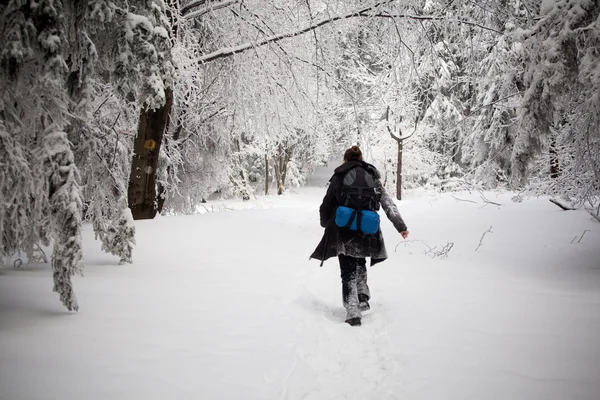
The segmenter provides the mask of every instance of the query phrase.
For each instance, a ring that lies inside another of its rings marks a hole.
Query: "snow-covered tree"
[[[553,180],[547,187],[549,191],[569,197],[580,205],[586,203],[593,209],[593,213],[598,216],[600,208],[600,56],[598,49],[600,42],[600,3],[592,0],[559,0],[544,2],[540,12],[541,18],[532,28],[517,33],[523,47],[524,75],[523,79],[525,88],[523,103],[519,109],[520,127],[511,158],[516,165],[516,180],[523,185],[531,173],[530,165],[541,149],[546,154],[545,181]]]
[[[30,176],[20,177],[8,168],[11,180],[29,179],[33,182],[25,186],[25,192],[15,199],[14,208],[1,205],[0,213],[5,215],[4,219],[18,223],[5,227],[13,230],[3,230],[3,234],[12,245],[2,251],[26,248],[39,241],[46,242],[51,236],[54,244],[52,259],[52,266],[54,273],[54,290],[60,294],[60,299],[69,310],[78,310],[78,305],[71,285],[71,277],[82,270],[81,233],[82,193],[78,183],[79,173],[66,131],[69,121],[69,98],[65,85],[69,69],[68,62],[68,41],[65,35],[67,22],[65,4],[59,1],[42,0],[38,2],[11,2],[7,7],[2,30],[6,39],[1,52],[3,67],[0,78],[4,88],[2,114],[4,126],[16,139],[4,145],[5,150],[12,146],[17,153],[6,158],[7,164],[14,160],[29,167],[24,170]],[[12,191],[20,192],[21,188],[3,187],[3,198],[10,198]],[[24,215],[18,222],[9,216],[9,211]],[[25,231],[29,232],[26,237],[19,233]],[[32,198],[22,198],[27,194]],[[25,90],[30,93],[24,97]]]
[[[35,260],[41,244],[53,243],[52,263],[56,289],[67,308],[74,310],[78,308],[69,278],[83,267],[81,252],[81,224],[84,217],[91,220],[105,250],[120,256],[122,261],[130,262],[134,230],[127,217],[126,191],[132,143],[129,124],[139,116],[137,112],[131,112],[131,100],[154,105],[162,101],[158,77],[169,84],[173,78],[166,54],[151,48],[167,48],[165,5],[161,0],[154,0],[132,5],[125,1],[91,0],[86,2],[70,0],[12,0],[3,6],[0,30],[4,39],[0,46],[0,85],[3,89],[0,101],[0,150],[3,156],[0,166],[0,222],[2,226],[1,257],[6,260],[23,250],[31,261]],[[149,26],[146,20],[153,22],[151,33],[147,33]],[[125,42],[137,46],[127,48]]]

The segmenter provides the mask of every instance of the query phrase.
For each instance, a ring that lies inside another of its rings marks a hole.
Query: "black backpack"
[[[377,232],[379,228],[379,216],[377,212],[380,208],[379,194],[377,192],[375,186],[375,178],[371,173],[361,166],[356,166],[345,173],[342,183],[342,187],[340,199],[338,207],[336,211],[336,224],[338,227],[358,231],[369,234],[373,234]]]

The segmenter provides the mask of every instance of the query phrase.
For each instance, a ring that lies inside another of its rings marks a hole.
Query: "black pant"
[[[359,304],[359,295],[367,301],[370,297],[370,292],[367,283],[366,258],[357,258],[340,254],[338,256],[340,265],[342,284],[343,303],[348,314],[348,318],[360,317]]]

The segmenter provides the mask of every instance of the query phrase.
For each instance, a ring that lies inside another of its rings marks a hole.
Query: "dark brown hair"
[[[344,154],[344,162],[353,161],[362,161],[362,153],[359,147],[357,146],[352,146],[352,147],[346,150]]]

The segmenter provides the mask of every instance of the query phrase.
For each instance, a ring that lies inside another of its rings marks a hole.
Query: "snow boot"
[[[347,323],[351,326],[361,326],[361,318],[359,317],[352,317],[354,318],[350,318],[345,321]]]
[[[365,312],[369,310],[370,310],[370,306],[369,301],[368,303],[369,298],[367,295],[363,294],[358,294],[359,303],[358,307],[361,312]]]

